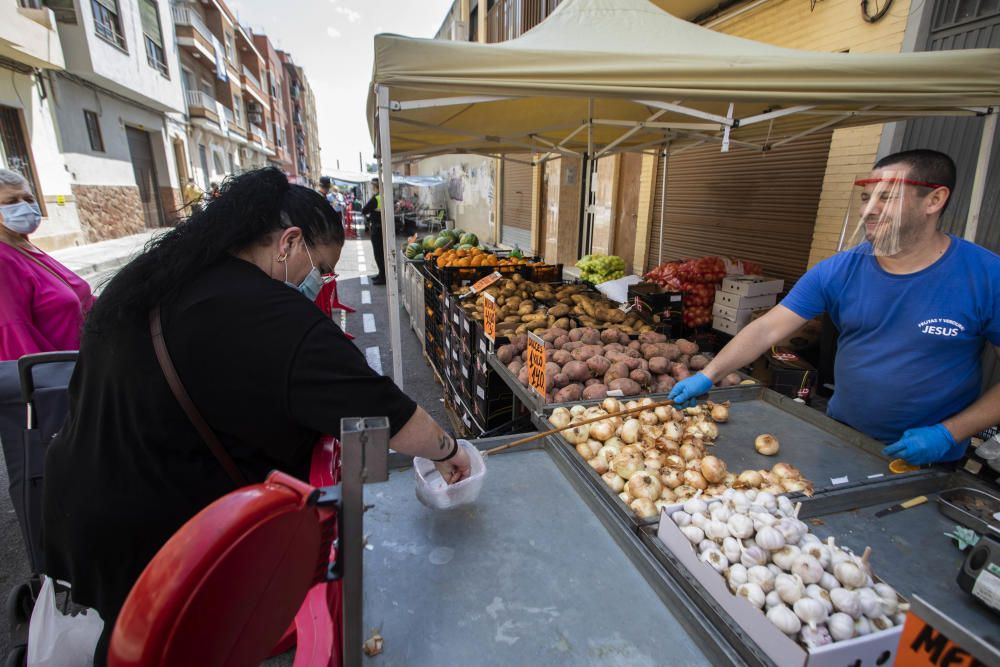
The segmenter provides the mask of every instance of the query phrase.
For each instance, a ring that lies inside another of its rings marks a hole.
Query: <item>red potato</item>
[[[557,364],[553,362],[547,362],[545,366],[546,370],[546,375],[550,378],[554,378],[558,374],[562,372],[562,368]]]
[[[639,335],[638,340],[642,343],[662,343],[667,341],[667,337],[663,334],[654,332],[645,332],[640,334]]]
[[[651,384],[652,376],[648,371],[640,369],[636,369],[631,371],[629,378],[636,382],[641,386],[647,386]]]
[[[684,339],[678,339],[676,343],[682,354],[693,355],[698,353],[699,349],[697,344],[691,341]]]
[[[553,341],[553,344],[556,348],[563,349],[566,344],[570,342],[568,335],[561,335]]]
[[[586,363],[574,360],[569,362],[562,368],[562,372],[565,373],[571,382],[583,382],[591,377],[590,369]]]
[[[562,336],[568,336],[568,331],[564,329],[556,327],[551,328],[547,332],[553,334],[555,338],[553,340]]]
[[[669,393],[677,382],[672,377],[667,375],[668,376],[663,376],[658,380],[654,380],[654,391],[657,393]]]
[[[604,345],[604,349],[605,353],[613,351],[618,352],[624,352],[625,347],[619,343],[612,343]]]
[[[709,363],[709,359],[703,355],[698,354],[691,357],[688,365],[690,369],[696,371],[704,369]]]
[[[676,361],[681,364],[685,366],[689,367],[690,361],[690,355],[682,354]]]
[[[609,369],[611,365],[611,361],[607,358],[603,356],[594,356],[587,360],[587,365],[591,372],[596,377],[603,377]]]
[[[549,343],[553,342],[557,338],[557,334],[556,336],[551,329],[542,333],[541,337],[544,342]]]
[[[515,359],[507,365],[508,370],[515,376],[519,373],[524,364],[520,359]]]
[[[582,341],[588,344],[602,344],[600,332],[596,329],[590,328],[586,328],[581,338]]]
[[[581,361],[585,361],[594,356],[600,356],[604,349],[599,345],[584,345],[584,346],[573,351],[572,355],[575,360]]]
[[[619,334],[618,330],[613,328],[603,330],[600,335],[602,343],[607,344],[613,343],[617,343]]]
[[[557,373],[553,379],[553,383],[555,388],[561,388],[567,386],[570,382],[569,377],[564,373]]]
[[[562,345],[562,349],[566,351],[571,352],[584,346],[585,344],[579,341],[571,341]]]
[[[731,373],[726,376],[723,379],[718,385],[723,387],[727,386],[734,386],[740,384],[742,381],[742,377],[735,373]]]
[[[613,381],[620,378],[628,378],[629,374],[632,371],[622,362],[613,362],[604,377],[604,382],[609,385]]]
[[[504,364],[508,364],[512,361],[514,354],[514,350],[513,346],[508,344],[499,347],[496,351],[497,359]]]
[[[518,372],[517,378],[520,383],[521,384],[526,387],[528,386],[528,375],[527,366],[523,366]]]
[[[520,353],[520,357],[522,361],[526,362],[528,354],[526,349]]]
[[[621,390],[624,396],[633,396],[638,395],[641,391],[640,385],[630,378],[620,378],[612,381],[608,386],[610,390]]]
[[[523,351],[526,347],[527,343],[527,334],[516,334],[510,341],[512,345],[514,345],[515,349],[519,352]]]
[[[583,391],[582,396],[583,400],[592,400],[605,398],[607,394],[608,389],[606,385],[600,383],[596,383],[591,385],[586,386]]]
[[[662,354],[659,345],[647,343],[642,345],[640,349],[642,356],[648,360],[656,356],[662,356]]]
[[[575,383],[566,386],[557,391],[552,402],[559,403],[565,403],[580,400],[583,390],[583,384]]]
[[[675,380],[679,381],[688,378],[691,374],[689,370],[685,365],[678,363],[674,363],[671,367],[671,374]]]
[[[585,388],[591,386],[595,384],[602,384],[601,380],[598,378],[589,378],[584,384]]]
[[[628,344],[631,340],[628,334],[621,332],[618,338],[618,343],[624,346]]]
[[[557,363],[563,366],[573,360],[572,354],[564,350],[557,350],[552,353],[551,360],[555,363]]]
[[[635,357],[626,357],[621,360],[621,363],[624,363],[629,369],[631,371],[639,369],[641,364],[643,360]]]
[[[666,374],[670,372],[671,368],[671,363],[664,356],[657,356],[649,359],[648,363],[648,367],[651,372],[655,374]]]
[[[661,355],[671,361],[676,360],[681,354],[679,347],[675,344],[669,343],[665,343],[661,349]]]
[[[630,350],[639,351],[641,350],[642,342],[641,344],[638,340],[634,340],[629,342],[626,347]]]
[[[580,341],[583,335],[584,329],[582,328],[574,328],[569,331],[569,337],[572,342]]]
[[[637,368],[644,371],[649,371],[648,361],[644,359],[640,358],[636,360],[638,363]]]

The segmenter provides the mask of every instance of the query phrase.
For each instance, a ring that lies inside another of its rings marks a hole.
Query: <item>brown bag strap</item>
[[[67,279],[52,268],[30,253],[23,249],[15,245],[9,244],[13,249],[48,272],[72,290],[74,289]]]
[[[232,458],[225,449],[215,433],[202,416],[188,394],[173,364],[166,345],[162,330],[159,305],[150,310],[150,329],[154,350],[161,369],[174,396],[201,437],[236,486],[241,487],[247,485],[247,481]]]

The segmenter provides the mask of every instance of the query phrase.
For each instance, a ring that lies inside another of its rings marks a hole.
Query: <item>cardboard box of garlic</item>
[[[569,429],[562,433],[562,438],[570,444],[610,491],[617,495],[628,511],[643,520],[654,521],[661,510],[696,496],[707,498],[719,496],[729,488],[762,490],[775,494],[802,492],[812,494],[812,484],[791,464],[778,462],[769,470],[730,471],[722,458],[711,454],[711,447],[729,419],[729,404],[711,402],[681,410],[668,406],[655,407],[655,400],[648,398],[625,402],[609,397],[599,403],[556,408],[548,418],[553,427],[561,427],[607,415],[606,420]],[[620,414],[644,406],[651,408],[631,414]]]
[[[750,490],[729,489],[717,501],[694,498],[665,510],[656,536],[734,620],[773,661],[780,666],[839,667],[846,665],[891,665],[897,649],[908,604],[891,588],[872,574],[866,553],[862,558],[838,546],[832,537],[825,543],[809,531],[808,525],[798,519],[798,506],[786,497]]]

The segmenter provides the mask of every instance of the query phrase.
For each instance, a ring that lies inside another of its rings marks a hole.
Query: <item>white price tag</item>
[[[480,349],[483,354],[487,354],[487,348],[485,340],[483,339],[484,340],[480,340]]]
[[[480,386],[479,387],[478,385],[476,390],[477,394],[481,399],[485,400],[485,393],[484,389]]]
[[[867,478],[870,479],[876,479],[884,477],[884,473],[878,473],[876,474],[868,475]]]
[[[839,485],[844,484],[849,482],[848,476],[842,476],[844,477],[831,478],[831,485]]]
[[[607,392],[607,396],[612,397],[623,397],[624,395],[623,391],[619,389],[620,390],[611,390]]]

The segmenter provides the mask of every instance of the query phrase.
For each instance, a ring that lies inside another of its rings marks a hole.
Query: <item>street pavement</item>
[[[356,312],[349,314],[335,312],[335,321],[355,337],[355,343],[375,370],[391,376],[393,351],[389,338],[389,320],[387,306],[387,287],[372,285],[371,279],[377,271],[370,241],[366,238],[347,240],[337,269],[339,298],[341,302],[356,308]],[[443,399],[443,391],[423,356],[422,343],[410,327],[408,315],[400,304],[399,309],[402,334],[403,378],[405,391],[445,428],[448,424]],[[109,241],[52,253],[61,262],[83,275],[93,285],[98,285],[110,278],[158,232]],[[4,538],[0,544],[0,591],[5,595],[15,585],[25,580],[30,574],[26,554],[8,493],[0,493],[0,529]],[[0,613],[0,656],[5,656],[8,649],[7,615],[5,607]],[[292,665],[292,654],[287,654],[268,660],[265,664],[269,667],[283,667]],[[0,465],[0,487],[7,488],[7,469]]]

